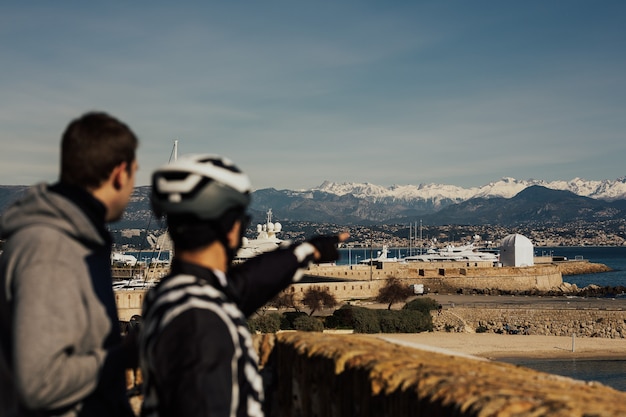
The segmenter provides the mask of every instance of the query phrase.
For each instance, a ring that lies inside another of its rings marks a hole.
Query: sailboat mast
[[[168,162],[169,163],[177,161],[178,155],[178,140],[174,140],[174,144],[173,147],[171,155],[170,153],[170,158]]]
[[[419,253],[422,254],[422,249],[424,246],[423,242],[422,229],[422,220],[420,220],[419,233],[419,240],[420,248]]]

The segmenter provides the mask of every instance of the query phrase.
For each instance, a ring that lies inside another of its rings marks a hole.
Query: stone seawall
[[[468,332],[484,331],[489,332],[506,332],[506,329],[522,334],[561,336],[570,336],[610,338],[626,338],[626,311],[618,310],[583,309],[546,309],[524,308],[481,308],[456,307],[444,309],[441,314],[433,313],[433,324],[435,329],[439,331]]]
[[[561,271],[555,264],[543,264],[527,267],[501,267],[485,266],[478,262],[469,263],[463,262],[447,262],[440,265],[433,263],[419,263],[384,263],[378,268],[365,265],[353,266],[312,266],[307,272],[308,276],[327,279],[332,278],[346,282],[357,281],[355,288],[363,283],[372,283],[392,277],[400,279],[408,284],[423,284],[433,292],[455,292],[460,289],[494,289],[508,291],[527,291],[531,290],[546,291],[555,290],[561,287],[563,283]],[[327,287],[333,288],[336,283],[324,283]]]
[[[268,416],[334,417],[353,416],[369,417],[388,416],[444,416],[473,417],[480,416],[521,417],[560,416],[565,417],[602,416],[626,416],[626,394],[597,383],[587,383],[503,363],[451,355],[401,346],[361,335],[335,335],[316,333],[292,332],[257,336],[255,342],[260,354],[262,370],[267,380],[275,382],[266,389],[266,398],[270,405]]]

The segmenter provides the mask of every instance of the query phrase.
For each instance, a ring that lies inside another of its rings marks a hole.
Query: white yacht
[[[470,243],[470,244],[459,246],[448,245],[441,249],[429,249],[426,253],[422,254],[414,255],[403,258],[404,261],[410,262],[414,261],[421,262],[458,261],[484,261],[499,262],[499,255],[494,251],[490,251],[478,248],[474,243]]]
[[[112,252],[111,257],[111,264],[118,266],[135,266],[139,260],[134,256],[123,253],[117,252]]]
[[[278,222],[272,223],[272,211],[270,208],[267,212],[267,216],[265,224],[257,224],[257,235],[256,239],[249,239],[245,237],[242,240],[242,245],[236,255],[235,260],[243,260],[251,258],[265,252],[276,250],[282,243],[284,241],[277,236],[282,230],[282,225]]]
[[[157,282],[152,280],[146,280],[142,278],[137,277],[130,279],[113,281],[113,290],[146,290],[151,288],[155,286]]]

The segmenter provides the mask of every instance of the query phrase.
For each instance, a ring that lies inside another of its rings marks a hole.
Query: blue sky
[[[145,1],[123,2],[5,2],[0,8],[0,183],[25,185],[57,179],[60,134],[70,120],[89,110],[104,110],[128,123],[140,138],[138,185],[148,185],[151,171],[169,160],[174,140],[178,140],[180,154],[206,152],[227,155],[251,176],[254,188],[305,189],[330,181],[368,182],[379,185],[437,183],[476,187],[501,178],[566,180],[578,177],[590,180],[614,179],[626,176],[626,1],[273,1],[251,2],[185,2]]]

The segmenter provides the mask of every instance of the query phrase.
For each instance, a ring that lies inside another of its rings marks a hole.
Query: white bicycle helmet
[[[227,158],[212,154],[193,154],[181,156],[175,161],[159,168],[153,173],[151,201],[153,210],[158,217],[165,215],[193,215],[202,220],[217,220],[225,213],[232,209],[246,209],[250,202],[251,186],[248,176],[241,171]]]

